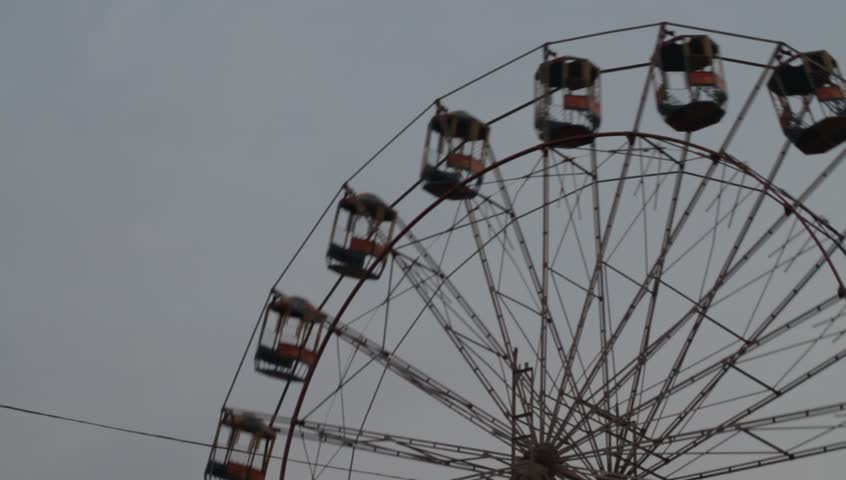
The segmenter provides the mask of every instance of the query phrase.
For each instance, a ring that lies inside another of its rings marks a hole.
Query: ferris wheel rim
[[[541,142],[518,151],[498,160],[466,178],[435,199],[420,211],[391,238],[385,249],[367,269],[367,274],[371,273],[388,257],[400,240],[404,238],[410,233],[411,229],[448,199],[451,192],[476,181],[486,174],[512,162],[519,160],[533,153],[566,144],[574,139],[589,139],[591,147],[596,139],[605,138],[625,138],[632,144],[635,138],[650,139],[676,145],[682,147],[696,149],[705,154],[714,162],[724,162],[736,168],[760,183],[765,192],[773,192],[767,196],[785,208],[785,212],[796,215],[802,226],[812,238],[823,255],[838,285],[837,291],[842,295],[846,290],[846,286],[826,250],[807,221],[797,210],[802,210],[814,214],[798,201],[746,164],[724,151],[718,151],[685,139],[659,134],[636,131],[613,131],[609,132],[595,132],[570,138]],[[327,334],[320,342],[314,367],[306,371],[289,423],[284,444],[279,478],[284,480],[296,425],[312,379],[332,335]],[[368,278],[363,277],[357,279],[351,291],[345,298],[327,329],[327,333],[333,333],[347,310]],[[403,198],[421,183],[418,179],[398,199]],[[838,245],[838,250],[846,254],[846,249],[842,241]],[[336,287],[344,277],[340,275],[335,283]],[[348,188],[346,181],[341,190]],[[327,298],[335,291],[334,286]],[[391,203],[392,208],[396,205],[396,201]]]

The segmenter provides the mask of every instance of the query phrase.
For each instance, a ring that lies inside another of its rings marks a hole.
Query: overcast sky
[[[219,408],[251,326],[272,281],[340,183],[403,123],[438,95],[493,66],[544,41],[606,29],[667,20],[781,39],[803,50],[824,49],[846,62],[845,3],[841,1],[454,1],[260,1],[198,0],[137,1],[1,0],[0,5],[0,371],[0,402],[201,440],[212,438]],[[0,411],[0,477],[18,479],[199,478],[208,450]],[[410,184],[417,174],[419,152],[408,155],[408,178],[384,180]],[[846,455],[826,459],[829,473],[846,467]],[[779,469],[779,478],[802,474],[801,465]],[[832,222],[840,228],[846,219],[832,203]],[[322,259],[315,259],[315,269],[324,275]]]

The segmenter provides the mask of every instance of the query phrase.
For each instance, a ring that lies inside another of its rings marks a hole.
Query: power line
[[[167,440],[172,442],[189,445],[211,448],[215,446],[210,443],[183,438],[170,435],[161,434],[102,423],[29,409],[19,407],[11,405],[0,403],[0,408],[20,413],[43,417],[108,430],[132,434],[138,436]],[[370,475],[395,480],[417,480],[412,478],[399,476],[364,470],[344,468],[327,464],[313,464],[307,461],[289,458],[289,462],[320,467],[334,470],[349,471],[356,473]],[[271,458],[281,460],[281,456],[271,456]]]

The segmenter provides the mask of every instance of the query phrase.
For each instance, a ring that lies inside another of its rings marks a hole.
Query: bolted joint
[[[789,216],[795,213],[795,207],[794,207],[791,205],[786,203],[784,204],[785,216]]]

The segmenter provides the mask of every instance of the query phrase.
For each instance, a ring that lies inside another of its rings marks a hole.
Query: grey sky
[[[6,1],[0,2],[0,226],[0,402],[202,440],[212,438],[220,404],[266,290],[340,183],[403,123],[442,92],[543,41],[664,19],[784,40],[800,49],[824,49],[846,62],[842,25],[846,4],[837,1],[573,2],[212,1]],[[0,411],[0,477],[22,479],[199,478],[208,451]],[[407,176],[379,178],[392,193],[416,179],[419,151],[392,160],[407,163]],[[822,473],[846,467],[846,455],[816,461]],[[837,227],[846,224],[846,216],[832,203],[826,213]],[[780,467],[779,478],[802,474],[804,465]],[[313,258],[314,268],[322,283],[326,275],[322,258]],[[781,135],[773,129],[766,141],[781,142]],[[414,145],[424,135],[412,132]]]

